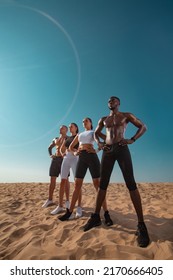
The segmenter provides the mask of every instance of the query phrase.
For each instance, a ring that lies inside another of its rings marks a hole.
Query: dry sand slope
[[[173,183],[142,183],[138,184],[143,204],[143,209],[151,240],[150,245],[146,248],[137,248],[135,232],[137,223],[135,213],[126,188],[124,184],[110,184],[108,189],[107,200],[111,216],[114,222],[113,226],[109,228],[104,225],[104,219],[102,225],[87,232],[83,232],[82,227],[86,222],[94,208],[95,202],[95,192],[92,184],[86,183],[83,186],[83,217],[79,219],[70,221],[62,222],[57,219],[58,215],[54,216],[50,215],[50,211],[55,208],[55,204],[43,210],[41,206],[47,197],[48,187],[48,183],[13,183],[9,184],[0,184],[0,260],[12,260],[37,259],[44,260],[59,259],[63,260],[67,259],[78,260],[100,259],[141,260],[156,260],[165,259],[173,260],[173,205],[172,201],[173,195]],[[58,193],[58,183],[55,193],[55,198]],[[71,194],[73,189],[73,184],[71,184]],[[103,219],[103,211],[101,215]]]

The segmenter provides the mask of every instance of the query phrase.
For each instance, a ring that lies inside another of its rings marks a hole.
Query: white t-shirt
[[[78,138],[79,144],[79,145],[84,144],[93,144],[95,140],[94,139],[94,131],[92,130],[87,130],[79,134]]]

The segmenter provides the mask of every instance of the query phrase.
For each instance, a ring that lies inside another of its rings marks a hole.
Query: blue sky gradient
[[[48,172],[50,161],[47,150],[49,144],[54,137],[58,135],[60,125],[65,123],[68,127],[70,122],[76,122],[82,132],[82,119],[87,116],[93,119],[94,128],[102,116],[109,114],[107,103],[108,98],[113,95],[120,97],[121,101],[120,110],[133,113],[147,125],[148,129],[144,136],[130,146],[133,161],[135,177],[137,182],[172,182],[173,153],[172,144],[173,131],[171,123],[173,116],[173,1],[140,0],[107,0],[51,0],[47,1],[39,0],[20,0],[16,1],[0,0],[0,34],[1,38],[0,51],[0,128],[1,132],[0,143],[0,182],[49,182]],[[111,182],[124,182],[117,163],[111,178]],[[131,138],[137,130],[129,124],[125,136]],[[86,175],[85,181],[91,181],[90,173]]]

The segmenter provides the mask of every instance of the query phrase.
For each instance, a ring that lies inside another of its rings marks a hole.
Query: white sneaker
[[[78,206],[76,210],[76,218],[78,218],[82,217],[82,208]]]
[[[47,199],[43,205],[41,206],[44,208],[48,207],[49,205],[53,204],[53,201],[48,199]]]
[[[71,202],[67,201],[65,203],[65,208],[68,209],[70,208],[70,203]]]
[[[51,210],[51,214],[54,215],[55,215],[62,212],[64,209],[63,207],[57,206],[52,212]]]
[[[72,220],[75,219],[75,214],[73,212],[68,219],[68,220]]]

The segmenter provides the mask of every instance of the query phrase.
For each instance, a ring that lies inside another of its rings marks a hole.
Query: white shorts
[[[75,179],[76,168],[78,159],[78,156],[73,155],[71,152],[68,152],[63,159],[63,161],[61,167],[61,179],[67,179],[69,174],[70,169],[72,169],[73,175]]]

